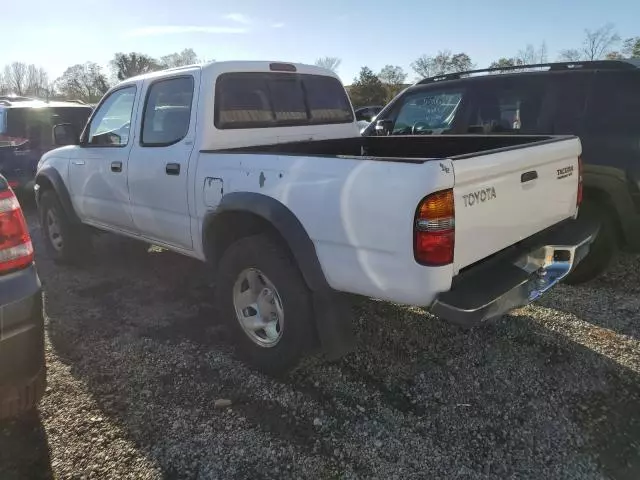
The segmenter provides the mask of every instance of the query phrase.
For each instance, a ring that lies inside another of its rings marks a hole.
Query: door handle
[[[122,162],[119,161],[115,161],[111,163],[111,171],[117,173],[122,172]]]
[[[530,172],[526,172],[521,175],[521,183],[524,183],[537,179],[538,177],[537,171],[528,171]]]
[[[165,170],[167,175],[179,175],[180,173],[180,164],[176,163],[167,163],[166,166]]]
[[[74,165],[85,165],[85,161],[81,160],[76,160],[72,162]]]

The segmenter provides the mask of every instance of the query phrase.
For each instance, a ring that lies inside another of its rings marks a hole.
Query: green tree
[[[401,91],[406,80],[407,76],[402,67],[398,66],[387,65],[382,68],[378,75],[378,77],[387,90],[387,95],[385,103],[387,103]]]
[[[378,77],[369,67],[362,67],[359,75],[354,81],[350,88],[350,95],[352,103],[356,106],[375,105],[384,105],[388,91]]]
[[[113,72],[118,80],[122,81],[128,78],[154,71],[162,69],[160,63],[153,58],[147,55],[134,52],[129,53],[116,53],[113,59],[110,63]]]

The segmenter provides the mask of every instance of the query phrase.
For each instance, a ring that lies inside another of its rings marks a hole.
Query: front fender
[[[69,192],[60,173],[54,167],[46,165],[38,171],[35,178],[35,187],[34,187],[36,202],[39,203],[40,197],[43,191],[50,188],[54,190],[67,217],[72,223],[80,223],[80,220],[73,206]]]

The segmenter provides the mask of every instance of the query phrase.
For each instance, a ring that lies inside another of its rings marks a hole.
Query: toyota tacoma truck
[[[45,154],[39,163],[35,189],[44,240],[51,255],[58,261],[77,261],[90,249],[92,230],[98,229],[132,237],[206,262],[215,277],[214,287],[219,314],[237,335],[238,351],[256,368],[275,374],[291,369],[310,351],[334,359],[353,348],[350,311],[341,292],[425,307],[440,317],[465,326],[474,326],[532,301],[567,275],[586,253],[595,233],[574,223],[581,197],[580,141],[574,137],[525,136],[361,137],[348,96],[336,75],[319,67],[276,62],[219,62],[152,73],[124,81],[104,95],[80,136],[68,124],[54,126],[54,138],[62,147]]]

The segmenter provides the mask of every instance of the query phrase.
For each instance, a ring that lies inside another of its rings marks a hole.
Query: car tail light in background
[[[34,255],[33,248],[26,222],[18,201],[11,189],[0,193],[0,273],[4,273],[26,267],[32,263]]]
[[[454,198],[452,189],[434,193],[424,198],[418,206],[415,217],[414,230],[414,257],[418,263],[431,266],[440,266],[452,263],[454,255],[455,219]]]
[[[577,203],[577,207],[578,205],[579,207],[582,202],[583,198],[583,164],[581,156],[579,156],[578,159],[578,180]]]

